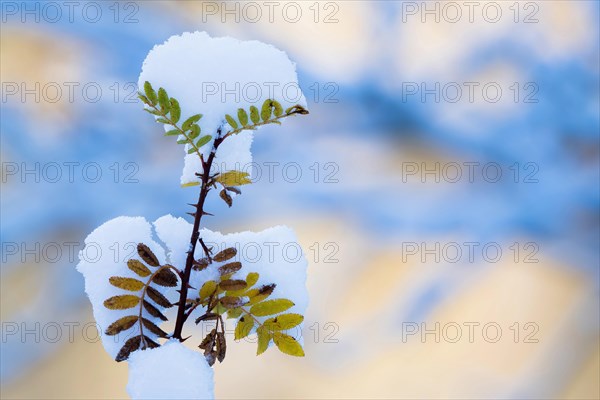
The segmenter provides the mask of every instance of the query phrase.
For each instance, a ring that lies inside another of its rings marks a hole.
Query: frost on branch
[[[171,37],[164,44],[155,46],[145,59],[138,84],[140,91],[144,92],[144,83],[148,80],[156,89],[163,87],[181,106],[181,122],[200,112],[203,116],[198,122],[201,137],[206,134],[212,136],[225,121],[228,114],[238,119],[238,108],[246,110],[249,118],[251,107],[256,107],[259,112],[266,99],[276,99],[284,110],[297,105],[306,108],[306,100],[299,87],[295,64],[291,62],[285,53],[272,46],[256,41],[241,41],[230,37],[212,38],[204,32],[194,32]],[[225,141],[218,152],[213,171],[238,170],[251,164],[252,160],[250,150],[253,134],[252,130],[245,130]],[[202,166],[198,157],[193,154],[186,154],[181,184],[199,181],[195,174],[202,171]],[[210,151],[211,144],[207,143],[200,148],[205,158]],[[165,125],[166,132],[173,129]]]

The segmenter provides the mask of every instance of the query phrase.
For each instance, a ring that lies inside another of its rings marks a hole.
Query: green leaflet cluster
[[[137,324],[139,325],[139,334],[127,340],[116,356],[118,362],[126,360],[132,352],[139,349],[154,348],[160,346],[144,334],[144,329],[161,338],[167,338],[168,334],[143,315],[148,315],[166,321],[167,319],[161,311],[172,306],[171,302],[152,285],[175,287],[178,283],[178,277],[179,271],[169,264],[161,265],[153,252],[144,243],[138,243],[137,252],[142,261],[135,259],[131,259],[127,261],[128,268],[141,278],[148,278],[145,282],[135,278],[113,276],[109,278],[110,284],[127,292],[135,292],[135,294],[125,294],[113,296],[104,301],[104,307],[113,310],[122,310],[138,307],[138,313],[120,318],[106,328],[105,334],[112,336],[128,330]]]
[[[189,300],[187,307],[192,309],[198,306],[203,306],[207,311],[195,320],[197,324],[203,321],[215,321],[215,328],[210,331],[199,346],[203,351],[210,365],[214,365],[215,359],[222,363],[226,353],[226,345],[223,315],[226,314],[227,318],[237,320],[235,331],[235,340],[241,340],[256,330],[258,337],[258,344],[257,355],[262,354],[268,347],[272,339],[281,352],[295,356],[304,356],[304,352],[299,342],[293,337],[283,332],[299,325],[304,319],[303,315],[291,313],[281,314],[295,305],[292,301],[283,298],[277,299],[268,299],[275,289],[276,284],[269,284],[255,287],[260,275],[255,272],[248,273],[245,279],[234,279],[233,275],[242,268],[241,262],[232,260],[238,252],[232,247],[224,250],[209,258],[203,258],[194,262],[194,270],[202,270],[206,268],[213,262],[224,263],[218,267],[219,275],[219,281],[210,280],[204,283],[198,293],[198,297],[194,300]],[[274,316],[261,323],[258,317]]]
[[[260,110],[253,104],[248,111],[240,107],[237,112],[237,120],[229,114],[225,115],[226,120],[233,130],[229,131],[226,136],[236,134],[244,130],[255,130],[257,127],[268,124],[281,124],[280,119],[297,114],[303,115],[308,114],[308,111],[300,105],[295,105],[288,108],[284,111],[281,104],[277,101],[273,99],[268,99],[264,101]]]
[[[197,122],[202,118],[202,114],[195,114],[188,118],[180,125],[178,125],[181,115],[181,109],[178,101],[174,98],[169,96],[164,88],[159,88],[157,93],[153,88],[150,82],[146,81],[144,85],[144,93],[138,93],[138,98],[149,107],[144,109],[149,113],[158,117],[156,121],[174,128],[165,133],[165,136],[183,136],[183,139],[176,140],[178,144],[189,144],[188,154],[197,153],[201,159],[200,148],[211,141],[212,135],[205,135],[201,136],[201,129]]]

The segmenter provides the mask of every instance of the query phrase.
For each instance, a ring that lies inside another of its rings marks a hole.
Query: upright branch
[[[200,225],[202,217],[205,213],[204,208],[205,201],[212,185],[210,173],[215,156],[219,146],[224,140],[221,136],[221,130],[219,129],[215,138],[211,152],[208,157],[207,161],[201,160],[203,169],[201,176],[201,187],[198,201],[194,206],[196,211],[192,214],[194,217],[194,222],[191,235],[189,248],[187,254],[185,267],[183,273],[182,284],[178,306],[177,317],[173,334],[173,338],[183,341],[182,334],[183,326],[188,316],[185,312],[185,308],[188,295],[189,282],[194,261],[194,256],[197,243],[201,241],[200,234]],[[208,248],[201,242],[206,257],[210,259],[210,254]]]
[[[146,106],[145,110],[156,117],[156,121],[170,127],[164,136],[178,136],[177,143],[187,145],[187,154],[195,154],[199,157],[203,171],[195,175],[200,179],[182,186],[201,186],[197,202],[191,205],[195,210],[190,214],[194,219],[185,265],[182,271],[170,266],[161,267],[160,271],[176,270],[181,282],[177,307],[177,316],[173,333],[171,337],[183,342],[182,332],[185,323],[196,307],[203,306],[205,311],[195,322],[215,320],[215,327],[204,339],[200,346],[210,364],[224,359],[226,346],[223,314],[238,320],[235,335],[238,340],[246,336],[255,328],[259,338],[258,354],[264,352],[272,339],[283,353],[298,356],[304,355],[301,345],[292,337],[282,332],[303,322],[303,316],[296,314],[280,314],[292,307],[294,303],[286,299],[267,300],[275,288],[275,283],[253,288],[258,280],[258,273],[249,273],[245,280],[233,279],[232,275],[241,269],[241,261],[230,262],[219,267],[220,281],[205,281],[196,296],[189,296],[191,270],[206,268],[212,262],[223,263],[234,257],[236,253],[235,248],[228,248],[212,256],[212,251],[206,245],[200,235],[202,216],[211,215],[205,211],[205,203],[211,189],[221,185],[220,197],[231,208],[233,200],[229,193],[241,194],[237,186],[251,183],[248,173],[235,170],[211,173],[216,153],[224,140],[245,130],[255,130],[262,125],[279,124],[281,119],[289,116],[309,114],[303,106],[295,105],[284,110],[279,102],[273,99],[265,99],[260,110],[254,105],[249,108],[249,112],[241,108],[237,109],[237,119],[225,114],[223,123],[214,135],[201,135],[200,120],[203,114],[194,114],[179,125],[181,110],[177,100],[169,96],[163,87],[155,91],[149,82],[145,82],[144,93],[139,93],[139,97]],[[158,331],[155,326],[145,323],[140,325],[141,337],[127,347],[123,360],[135,348],[158,345],[143,335],[143,329],[147,328],[160,337],[166,337],[162,330]],[[168,305],[148,284],[143,287],[141,301],[148,312],[153,311],[150,304],[143,299],[146,294],[150,294],[154,301]],[[205,255],[200,261],[194,258],[196,248],[199,243]],[[209,156],[201,150],[212,141]],[[132,322],[132,317],[119,325],[126,329]],[[262,322],[256,317],[262,317],[279,314]],[[126,298],[122,301],[119,297],[119,302],[128,301],[132,304],[135,299]],[[138,273],[147,272],[136,264]],[[142,309],[135,320],[142,320]],[[156,281],[153,274],[148,282]],[[162,314],[155,314],[164,320]]]

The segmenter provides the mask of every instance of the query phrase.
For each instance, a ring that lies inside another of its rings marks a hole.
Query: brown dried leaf
[[[228,291],[236,291],[245,289],[247,286],[247,284],[245,280],[233,280],[229,279],[223,281],[219,283],[219,287],[223,290]]]
[[[177,286],[178,280],[177,276],[172,270],[168,268],[164,268],[157,273],[153,278],[153,282],[161,286],[172,287]]]
[[[225,249],[218,253],[213,257],[212,257],[214,261],[219,262],[223,262],[228,260],[232,258],[237,254],[237,250],[234,247],[230,247]]]
[[[203,259],[195,260],[193,264],[193,269],[197,271],[201,271],[207,268],[210,262],[209,261],[207,258],[201,258]]]
[[[142,259],[144,261],[149,265],[155,267],[159,266],[159,262],[156,256],[150,249],[148,246],[140,242],[137,246],[137,250],[138,254]]]
[[[113,336],[118,334],[123,331],[131,328],[138,320],[138,316],[126,316],[121,318],[109,325],[105,332],[106,335]]]
[[[229,187],[224,188],[227,189],[225,190],[238,194],[236,195],[241,195],[241,190],[238,188],[229,186]]]
[[[201,349],[206,350],[211,349],[214,345],[216,334],[216,329],[212,329],[202,341],[201,343],[198,347]]]
[[[172,306],[170,302],[164,295],[154,288],[150,286],[148,286],[146,290],[146,294],[157,304],[163,307],[168,308]]]
[[[218,314],[212,313],[207,313],[197,318],[195,321],[196,324],[200,323],[202,321],[214,320],[218,319]]]
[[[232,197],[227,193],[225,189],[224,189],[220,191],[220,197],[230,208],[232,205]]]
[[[138,280],[133,278],[121,277],[114,276],[109,278],[109,282],[114,286],[121,289],[135,292],[141,290],[145,285],[144,283]]]
[[[228,296],[224,296],[220,301],[220,302],[224,308],[229,309],[236,308],[241,306],[245,303],[243,301],[240,297]]]
[[[267,284],[269,285],[264,285],[257,289],[257,291],[252,290],[252,293],[249,292],[248,295],[251,298],[247,304],[252,305],[256,304],[264,300],[270,296],[273,292],[277,284]]]
[[[131,352],[139,349],[141,341],[141,337],[142,336],[138,335],[127,340],[120,350],[115,359],[118,363],[122,361],[127,360]]]
[[[167,321],[167,317],[162,314],[159,310],[150,303],[148,301],[144,300],[143,302],[143,306],[146,311],[152,316],[158,318],[159,318],[164,321]]]
[[[220,363],[224,360],[226,353],[226,340],[224,332],[220,332],[217,334],[216,341],[216,347],[217,359]]]
[[[145,328],[149,330],[151,332],[159,337],[163,338],[167,338],[168,334],[155,324],[147,319],[142,317],[142,322]]]
[[[130,259],[127,263],[129,269],[131,270],[141,277],[146,277],[150,275],[151,273],[150,269],[149,269],[142,263],[139,260],[135,259]]]
[[[220,275],[223,275],[232,274],[240,270],[242,266],[241,262],[230,262],[219,267],[219,271]]]
[[[114,310],[120,310],[132,308],[136,306],[139,302],[140,298],[134,295],[117,295],[119,296],[114,296],[104,301],[104,306],[109,309]]]

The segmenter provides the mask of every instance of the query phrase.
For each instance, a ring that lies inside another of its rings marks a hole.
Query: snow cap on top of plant
[[[225,132],[231,129],[223,119],[226,114],[235,115],[240,107],[247,110],[253,105],[259,108],[267,98],[277,100],[284,109],[297,105],[306,108],[306,100],[299,86],[295,65],[284,52],[270,45],[257,41],[242,41],[229,37],[212,38],[205,32],[190,32],[170,37],[165,43],[153,47],[144,61],[138,84],[141,92],[146,81],[150,81],[155,88],[162,87],[181,104],[181,121],[198,113],[203,115],[198,123],[203,134],[214,135],[220,126],[224,126]],[[244,131],[224,142],[215,161],[215,171],[239,170],[250,165],[252,158],[250,150],[253,135],[252,131]],[[195,154],[186,154],[181,184],[197,181],[196,172],[203,171],[200,161]],[[201,150],[206,158],[212,147],[208,142]]]

